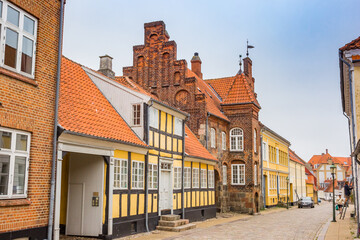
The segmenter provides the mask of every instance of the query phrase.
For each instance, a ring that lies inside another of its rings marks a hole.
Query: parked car
[[[304,197],[300,199],[298,203],[298,208],[309,207],[314,208],[314,203],[311,197]]]

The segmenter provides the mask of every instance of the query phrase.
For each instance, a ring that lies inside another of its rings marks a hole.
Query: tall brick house
[[[216,169],[215,178],[217,183],[216,188],[216,200],[218,209],[225,212],[230,210],[251,213],[259,211],[261,189],[260,184],[259,163],[260,155],[259,151],[260,139],[259,134],[260,128],[258,118],[260,107],[254,91],[254,79],[252,75],[252,61],[248,57],[244,59],[244,72],[240,70],[235,76],[216,79],[203,80],[201,69],[202,61],[196,52],[191,61],[191,69],[188,68],[186,60],[177,60],[177,46],[175,41],[169,41],[170,37],[165,28],[164,22],[158,21],[145,24],[144,45],[133,46],[133,66],[123,68],[123,74],[134,81],[159,99],[190,114],[188,125],[204,145],[219,161]]]
[[[0,115],[0,239],[28,238],[33,239],[46,239],[49,216],[49,207],[50,187],[54,124],[56,80],[58,57],[61,0],[38,0],[34,1],[24,0],[0,0],[0,25],[1,43],[4,47],[0,53]]]

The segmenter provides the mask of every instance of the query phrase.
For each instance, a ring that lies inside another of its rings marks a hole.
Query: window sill
[[[30,200],[26,199],[0,199],[0,207],[7,207],[22,206],[26,206],[31,204]]]
[[[38,82],[37,84],[36,80],[30,78],[22,75],[20,74],[4,68],[0,67],[0,74],[6,75],[6,76],[14,78],[21,81],[32,85],[36,87],[38,86]]]

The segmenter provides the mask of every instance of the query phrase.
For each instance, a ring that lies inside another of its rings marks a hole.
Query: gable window
[[[201,169],[201,188],[207,188],[207,170],[205,169]]]
[[[150,164],[149,162],[148,167],[148,173],[149,185],[149,189],[157,189],[158,187],[158,168],[157,164]]]
[[[26,132],[19,131],[5,128],[0,128],[0,198],[25,198],[27,195],[27,186],[28,172],[29,160],[30,138],[30,134]]]
[[[132,107],[132,125],[135,126],[140,126],[141,124],[141,104],[133,104]]]
[[[187,189],[191,187],[191,168],[189,167],[185,167],[184,170],[184,188],[188,188]]]
[[[245,164],[232,164],[232,181],[232,185],[245,185]]]
[[[226,133],[224,132],[222,132],[222,150],[226,150]]]
[[[254,152],[257,153],[257,133],[255,128],[254,131]]]
[[[180,189],[181,187],[181,167],[174,167],[174,189]]]
[[[158,109],[151,107],[149,109],[149,126],[154,128],[157,129],[159,128],[159,113]]]
[[[180,136],[182,136],[183,128],[183,120],[176,117],[174,119],[174,134]]]
[[[1,61],[1,66],[8,69],[19,73],[31,78],[34,78],[34,71],[35,63],[34,59],[36,43],[37,27],[37,20],[33,17],[9,2],[4,0],[5,1],[0,2],[0,24],[1,46],[5,47],[0,55]]]
[[[230,150],[233,151],[243,151],[243,130],[240,128],[233,128],[230,132]]]
[[[210,137],[211,148],[215,148],[216,144],[216,135],[215,137],[216,133],[216,132],[214,128],[211,128],[210,135],[211,139]]]
[[[199,188],[199,168],[193,168],[192,171],[192,188]]]
[[[223,185],[227,185],[227,166],[225,165],[222,166],[223,180]]]
[[[144,187],[144,162],[137,161],[133,160],[132,163],[132,189],[143,189]]]
[[[117,189],[127,189],[128,187],[128,160],[124,159],[116,159],[115,157],[114,162],[114,188]]]
[[[214,188],[214,170],[209,170],[208,173],[208,187],[210,188]]]

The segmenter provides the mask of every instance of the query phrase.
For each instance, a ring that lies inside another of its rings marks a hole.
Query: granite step
[[[168,231],[175,232],[179,232],[192,229],[196,228],[196,225],[192,223],[189,223],[189,224],[177,226],[177,227],[161,226],[157,226],[156,228],[157,230]]]
[[[162,215],[160,218],[160,220],[167,221],[175,221],[180,219],[180,215]]]
[[[189,223],[189,220],[187,219],[178,219],[180,220],[170,221],[160,220],[159,222],[159,226],[178,227],[177,226],[185,225]]]

